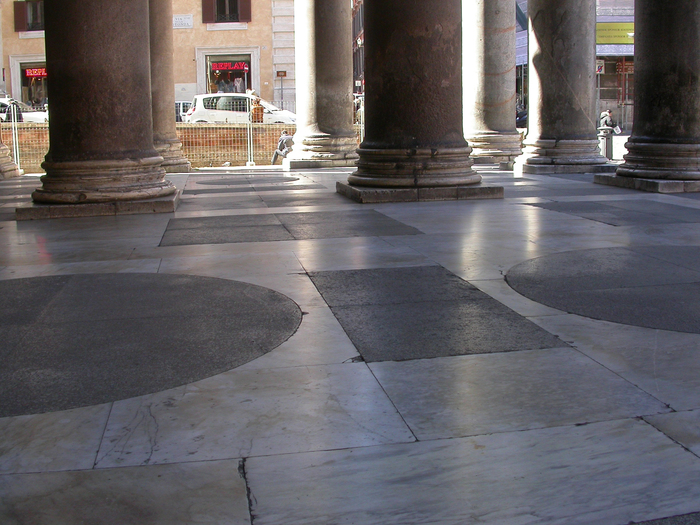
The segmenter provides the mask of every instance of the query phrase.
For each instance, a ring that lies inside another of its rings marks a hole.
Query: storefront
[[[250,55],[209,55],[206,57],[207,65],[207,93],[226,92],[243,93],[252,88],[250,71],[251,63]]]
[[[197,77],[196,94],[203,94],[221,92],[244,92],[251,89],[260,94],[260,47],[245,47],[199,47],[195,49],[197,69]]]
[[[44,105],[48,103],[47,94],[47,78],[46,67],[44,63],[36,63],[32,64],[21,64],[21,101],[36,108],[43,109]]]
[[[629,21],[613,22],[598,22],[596,26],[597,58],[596,65],[598,112],[608,109],[612,110],[615,123],[626,133],[631,132],[634,108],[634,22],[630,19]]]

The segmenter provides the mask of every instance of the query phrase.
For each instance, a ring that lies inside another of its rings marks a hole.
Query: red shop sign
[[[236,63],[228,62],[212,62],[212,70],[223,71],[241,71],[248,72],[249,68],[248,64],[244,62],[234,62]]]
[[[43,78],[47,77],[47,75],[46,68],[31,68],[29,69],[25,69],[25,76],[29,78]]]

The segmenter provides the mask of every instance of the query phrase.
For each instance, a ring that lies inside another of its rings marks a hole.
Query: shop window
[[[252,20],[251,11],[251,0],[202,0],[202,22],[204,23],[250,22]]]
[[[245,93],[247,89],[251,89],[250,66],[250,55],[210,55],[206,57],[207,63],[207,75],[208,93],[226,92],[231,93]]]
[[[44,1],[14,1],[14,10],[15,32],[38,31],[44,30]]]

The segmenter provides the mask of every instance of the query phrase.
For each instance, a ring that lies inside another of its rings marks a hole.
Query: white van
[[[184,121],[191,123],[243,123],[250,122],[250,107],[255,96],[245,93],[215,93],[203,95],[196,95],[193,100],[192,105],[184,117]],[[287,110],[282,110],[267,101],[260,99],[260,104],[263,108],[263,124],[295,124],[297,115]]]

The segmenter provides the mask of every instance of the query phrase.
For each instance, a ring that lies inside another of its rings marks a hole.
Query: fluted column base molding
[[[474,160],[474,164],[499,164],[500,169],[513,169],[513,165],[516,158],[522,154],[522,138],[519,132],[474,132],[466,136],[467,141],[472,148],[471,156]]]
[[[182,143],[176,139],[168,139],[170,140],[154,141],[154,147],[157,153],[164,159],[161,165],[167,173],[185,173],[191,171],[191,164],[189,160],[183,156],[182,149]]]
[[[42,187],[32,193],[32,199],[39,203],[74,204],[154,199],[175,194],[177,190],[171,182],[165,179],[165,170],[161,166],[163,158],[159,156],[134,160],[113,160],[58,162],[45,161],[42,166],[48,174],[41,177]]]
[[[481,182],[481,176],[472,169],[473,161],[470,156],[471,147],[450,148],[382,149],[358,148],[359,158],[357,165],[358,170],[349,176],[348,183],[355,186],[388,187],[439,187],[471,185]]]
[[[423,149],[379,149],[359,148],[358,170],[348,177],[348,183],[340,182],[335,183],[337,192],[357,202],[363,203],[490,199],[499,199],[504,197],[503,187],[481,184],[481,176],[472,169],[473,162],[470,156],[471,147]]]
[[[350,157],[357,158],[357,138],[354,133],[346,135],[334,135],[322,132],[305,134],[297,132],[294,136],[294,142],[292,151],[289,156],[290,158],[307,159],[340,159]]]
[[[0,180],[4,180],[21,176],[23,173],[13,161],[10,155],[9,147],[1,142],[0,145]]]
[[[598,139],[582,140],[544,140],[540,139],[532,142],[525,141],[522,156],[516,160],[516,169],[524,173],[539,174],[568,173],[608,173],[613,172],[617,169],[617,165],[610,162],[600,153]]]
[[[629,152],[625,155],[625,162],[617,168],[616,175],[604,175],[596,176],[594,180],[596,183],[644,191],[659,193],[677,193],[700,192],[700,144],[650,143],[632,139],[625,145]]]

